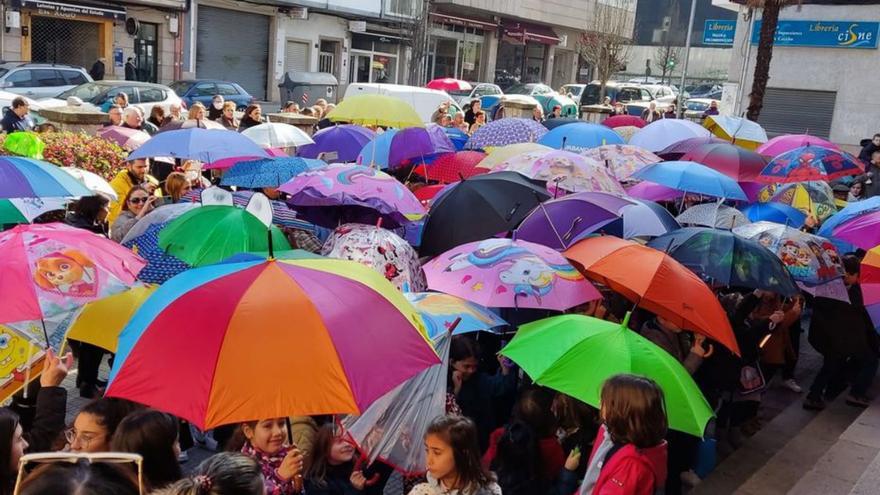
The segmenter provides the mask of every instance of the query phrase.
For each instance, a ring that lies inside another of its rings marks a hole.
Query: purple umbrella
[[[394,168],[428,156],[455,151],[454,146],[441,127],[430,123],[426,128],[412,127],[399,130],[390,129],[381,134],[377,135],[363,147],[356,159],[357,164],[382,168]]]
[[[656,153],[659,156],[667,160],[679,160],[686,154],[701,147],[701,146],[711,144],[723,144],[727,142],[714,136],[698,137],[685,139],[681,141],[676,142]]]
[[[549,131],[543,125],[531,119],[517,118],[504,118],[489,123],[478,129],[466,143],[466,149],[482,149],[490,147],[496,147],[519,143],[536,142]]]
[[[627,194],[634,198],[653,201],[668,201],[680,198],[683,194],[683,192],[666,186],[647,181],[643,181],[627,189]]]
[[[544,245],[561,251],[566,249],[584,234],[593,232],[604,225],[620,217],[620,211],[625,207],[636,203],[614,195],[600,192],[581,192],[546,202],[537,206],[523,221],[516,231],[516,238]]]
[[[299,148],[297,155],[306,158],[317,158],[322,153],[336,153],[336,157],[328,156],[324,161],[343,162],[354,162],[361,150],[375,135],[373,131],[357,125],[346,124],[326,128],[319,131],[312,136],[314,143]]]

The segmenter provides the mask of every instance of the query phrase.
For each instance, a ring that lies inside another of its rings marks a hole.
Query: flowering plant
[[[117,172],[123,168],[128,152],[116,144],[92,135],[65,131],[44,133],[39,134],[40,139],[46,144],[43,153],[44,160],[59,166],[78,167],[97,174],[107,180],[111,180]],[[7,136],[0,133],[0,156],[16,156],[2,146]]]

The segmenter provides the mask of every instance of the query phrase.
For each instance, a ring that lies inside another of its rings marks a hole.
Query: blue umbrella
[[[880,195],[860,201],[849,203],[846,207],[831,216],[823,222],[817,233],[819,236],[827,238],[832,241],[841,253],[847,253],[856,251],[856,247],[844,241],[838,239],[833,236],[833,231],[840,225],[856,217],[873,212],[880,211]]]
[[[376,135],[373,131],[358,125],[348,124],[344,125],[337,125],[320,130],[311,137],[315,143],[303,146],[298,149],[297,155],[306,158],[318,158],[321,153],[335,153],[337,158],[326,160],[332,162],[354,162],[363,148]]]
[[[249,188],[276,188],[298,174],[321,167],[326,166],[326,163],[320,160],[295,157],[279,157],[239,162],[226,171],[222,177],[221,186],[235,186]]]
[[[94,194],[88,188],[62,169],[50,163],[34,159],[15,157],[0,157],[0,198],[24,198],[88,196]]]
[[[632,175],[632,178],[649,181],[688,193],[693,193],[722,198],[747,201],[747,196],[735,180],[715,170],[695,162],[683,161],[671,161],[658,163],[649,165]]]
[[[369,166],[377,166],[384,169],[393,168],[409,161],[423,161],[425,157],[447,152],[453,152],[455,148],[441,127],[434,124],[430,124],[425,128],[390,129],[377,136],[364,146],[357,158],[356,163]]]
[[[536,142],[548,132],[544,126],[532,119],[518,118],[505,118],[493,121],[476,130],[466,144],[466,149],[481,149],[504,146],[512,144],[528,142]]]
[[[452,143],[456,151],[460,151],[465,149],[466,144],[469,139],[469,135],[465,132],[460,129],[451,127],[444,127],[443,130]]]
[[[205,163],[210,163],[221,159],[247,156],[269,158],[268,154],[250,139],[236,132],[225,130],[211,130],[196,128],[191,128],[164,132],[157,134],[128,156],[128,160],[157,157],[168,157],[198,160]]]
[[[679,224],[670,212],[656,202],[630,198],[635,204],[623,207],[620,211],[621,218],[610,223],[601,228],[601,232],[626,239],[630,239],[638,237],[653,237],[662,235],[681,228]]]
[[[146,260],[147,264],[138,275],[139,280],[149,283],[161,284],[178,274],[190,268],[188,264],[177,258],[166,253],[159,245],[159,233],[169,222],[151,224],[141,235],[122,243],[127,247]]]
[[[806,214],[797,209],[783,203],[774,202],[760,203],[751,203],[740,210],[751,222],[768,221],[787,225],[792,227],[799,228],[803,225],[806,219]]]
[[[603,125],[582,122],[558,126],[543,136],[537,143],[557,149],[563,149],[576,152],[605,145],[625,144],[623,138],[613,130]]]

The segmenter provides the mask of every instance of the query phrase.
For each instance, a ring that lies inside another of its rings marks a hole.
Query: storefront
[[[548,27],[513,21],[505,21],[502,25],[504,34],[499,44],[496,68],[496,82],[505,86],[515,82],[530,83],[543,82],[550,83],[545,73],[547,54],[549,47],[559,44],[560,39],[554,31]]]
[[[349,61],[349,83],[390,83],[395,84],[401,81],[400,69],[401,57],[401,39],[396,36],[380,33],[367,31],[359,33],[352,33],[351,46]]]
[[[438,13],[431,13],[431,35],[427,60],[429,79],[449,77],[470,81],[482,81],[484,59],[483,52],[486,45],[486,36],[497,28],[496,24],[479,20]]]

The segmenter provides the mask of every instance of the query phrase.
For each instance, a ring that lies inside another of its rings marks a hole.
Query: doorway
[[[158,80],[157,74],[158,66],[157,62],[158,46],[158,24],[142,22],[140,22],[137,36],[134,41],[134,56],[137,69],[137,78],[139,81],[156,83]]]

